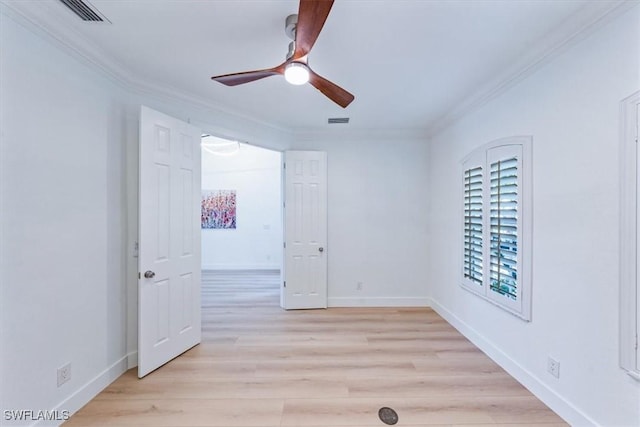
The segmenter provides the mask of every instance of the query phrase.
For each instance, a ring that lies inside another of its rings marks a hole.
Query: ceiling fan
[[[300,0],[298,15],[289,15],[285,20],[285,31],[292,40],[285,62],[273,68],[214,76],[212,79],[228,86],[234,86],[254,81],[277,74],[284,75],[286,80],[293,84],[304,84],[308,82],[341,107],[345,108],[355,99],[352,94],[314,72],[308,65],[308,55],[320,33],[332,7],[334,0]]]

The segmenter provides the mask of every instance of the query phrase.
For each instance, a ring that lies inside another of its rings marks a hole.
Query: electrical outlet
[[[57,386],[59,387],[70,380],[71,378],[71,363],[69,363],[57,369]]]
[[[363,283],[361,282],[357,282],[356,289],[358,291],[362,291],[363,287]]]
[[[551,375],[557,378],[559,378],[560,374],[560,362],[557,361],[551,357],[548,357],[547,370]]]

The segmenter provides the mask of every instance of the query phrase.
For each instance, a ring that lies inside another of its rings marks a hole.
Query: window
[[[525,320],[530,320],[531,270],[530,254],[531,236],[530,163],[531,137],[511,137],[492,142],[473,152],[463,161],[464,213],[462,286]]]
[[[620,366],[624,369],[633,377],[640,380],[640,351],[638,347],[638,336],[640,332],[640,289],[638,285],[638,266],[640,258],[640,252],[637,247],[640,243],[640,230],[638,226],[640,219],[640,210],[638,206],[640,191],[640,152],[638,148],[638,128],[640,124],[640,90],[621,102],[621,135],[622,145],[621,166],[622,176],[620,244],[621,259],[620,272]]]

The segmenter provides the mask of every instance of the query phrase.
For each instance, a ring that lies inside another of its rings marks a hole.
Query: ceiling
[[[88,0],[111,24],[83,22],[57,0],[1,0],[7,5],[127,84],[189,100],[289,131],[324,131],[329,126],[341,126],[353,130],[433,130],[489,97],[596,23],[622,3],[618,1],[571,0],[430,0],[336,0],[325,25],[309,57],[309,64],[318,73],[354,94],[356,100],[344,110],[336,105],[311,86],[291,86],[280,75],[235,87],[228,87],[209,79],[214,75],[273,67],[284,61],[289,41],[284,30],[285,16],[297,12],[298,2],[294,0]],[[350,124],[328,125],[327,118],[350,117]]]

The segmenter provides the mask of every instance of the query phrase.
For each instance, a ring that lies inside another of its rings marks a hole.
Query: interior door
[[[283,305],[285,309],[327,308],[327,158],[325,152],[313,151],[286,151],[285,156],[285,229]]]
[[[200,144],[201,132],[189,124],[143,106],[141,110],[140,127],[140,173],[139,220],[138,377],[142,377],[200,342],[201,338],[200,294],[201,265],[200,256],[200,217],[201,179]]]

